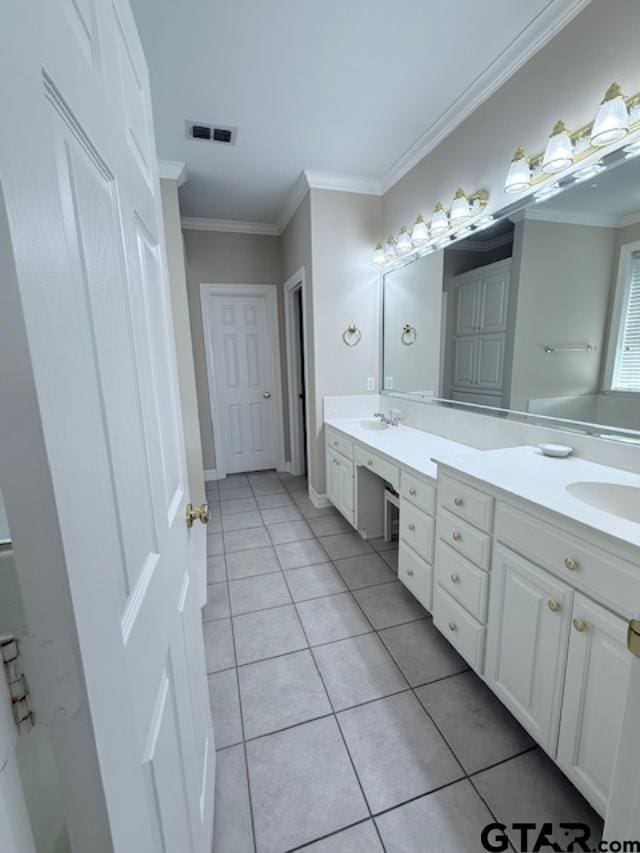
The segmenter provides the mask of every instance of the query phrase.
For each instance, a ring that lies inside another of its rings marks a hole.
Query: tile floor
[[[306,479],[268,472],[231,476],[207,487],[211,516],[208,537],[209,597],[203,616],[209,684],[217,750],[216,815],[213,853],[279,853],[302,849],[319,853],[474,853],[482,849],[479,832],[490,821],[584,821],[599,838],[602,821],[433,626],[429,615],[396,579],[397,550],[381,541],[364,542],[333,508],[317,509],[308,498]]]

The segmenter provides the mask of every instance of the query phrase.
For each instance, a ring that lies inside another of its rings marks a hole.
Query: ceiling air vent
[[[185,124],[186,130],[186,135],[188,139],[199,140],[229,145],[235,144],[237,131],[238,128],[186,120]]]

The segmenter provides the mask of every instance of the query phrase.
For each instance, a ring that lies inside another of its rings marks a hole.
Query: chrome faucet
[[[388,416],[383,413],[379,412],[372,415],[376,418],[380,418],[381,422],[386,424],[390,426],[398,427],[399,420],[397,416]]]

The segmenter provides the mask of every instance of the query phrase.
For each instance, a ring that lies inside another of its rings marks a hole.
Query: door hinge
[[[629,651],[635,656],[640,658],[640,619],[633,619],[629,621],[627,640]]]
[[[11,633],[0,634],[0,655],[9,687],[12,704],[12,709],[19,735],[27,734],[34,727],[34,717],[30,695],[22,667],[18,637]]]

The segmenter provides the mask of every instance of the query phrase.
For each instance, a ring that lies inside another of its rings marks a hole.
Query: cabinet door
[[[457,293],[456,335],[460,335],[471,334],[476,330],[478,313],[478,304],[481,281],[475,280],[458,286]]]
[[[347,519],[353,525],[354,507],[354,467],[352,462],[340,456],[336,468],[338,483],[337,491],[338,497],[337,507]]]
[[[505,271],[483,279],[480,294],[477,326],[479,332],[494,332],[505,331],[507,326],[507,314],[509,283],[509,272]]]
[[[476,367],[475,384],[484,389],[501,390],[503,383],[503,370],[505,337],[504,333],[495,335],[482,335],[477,338],[476,353]]]
[[[337,508],[339,504],[339,478],[338,473],[339,459],[338,454],[328,448],[326,450],[326,489],[327,497]]]
[[[467,387],[472,387],[475,382],[476,339],[473,337],[466,337],[464,338],[456,338],[455,343],[454,366],[454,373],[453,382],[454,386],[462,388]]]
[[[573,610],[573,625],[570,633],[569,650],[557,756],[558,763],[575,785],[601,815],[605,815],[621,727],[632,657],[627,647],[627,622],[577,593]]]
[[[572,590],[543,570],[501,546],[496,546],[492,565],[486,679],[496,694],[529,732],[551,756],[555,754],[571,612]]]

